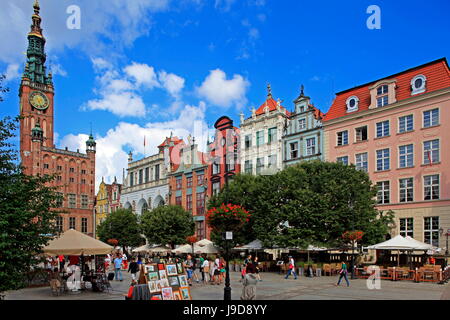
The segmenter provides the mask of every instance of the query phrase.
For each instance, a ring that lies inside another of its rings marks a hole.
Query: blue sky
[[[248,116],[252,106],[258,107],[266,98],[266,85],[270,81],[275,98],[281,98],[285,107],[291,110],[301,84],[305,84],[305,92],[324,113],[328,110],[335,93],[442,57],[450,57],[450,45],[448,41],[450,4],[447,0],[407,1],[356,0],[352,1],[249,0],[40,0],[44,34],[47,39],[47,53],[55,75],[56,98],[55,129],[58,137],[57,146],[84,150],[84,141],[92,123],[94,134],[98,141],[97,182],[104,176],[109,182],[116,174],[120,180],[128,151],[132,150],[138,158],[143,156],[143,136],[147,135],[146,155],[156,152],[156,147],[171,131],[185,138],[190,133],[205,138],[207,134],[198,132],[198,126],[211,128],[217,118],[227,114],[238,124],[241,110]],[[3,0],[0,15],[0,36],[3,40],[0,50],[0,71],[9,75],[7,84],[11,89],[0,109],[2,115],[17,115],[19,77],[25,60],[26,38],[31,20],[33,0]],[[381,30],[369,30],[366,25],[368,5],[378,5],[381,10]],[[66,8],[71,5],[78,5],[81,11],[81,30],[68,30]]]

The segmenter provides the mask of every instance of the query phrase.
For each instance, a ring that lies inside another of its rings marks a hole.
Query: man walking
[[[298,278],[297,274],[295,270],[295,262],[292,256],[289,256],[289,269],[287,275],[286,274],[285,279],[289,279],[287,278],[293,273],[295,281]]]
[[[119,256],[118,256],[114,259],[115,273],[115,278],[116,282],[118,280],[123,281],[123,278],[121,270],[123,259]]]
[[[135,281],[136,281],[136,275],[139,270],[139,266],[136,261],[136,258],[133,257],[131,261],[132,261],[129,265],[128,272],[131,272],[132,280]]]

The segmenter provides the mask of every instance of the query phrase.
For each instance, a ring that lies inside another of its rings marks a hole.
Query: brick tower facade
[[[56,149],[54,143],[54,90],[52,74],[47,72],[45,65],[46,60],[45,47],[45,39],[42,33],[39,2],[36,0],[33,7],[32,24],[28,37],[27,60],[19,91],[20,103],[20,155],[25,174],[32,175],[56,174],[56,178],[52,184],[58,187],[59,192],[64,195],[64,200],[60,205],[64,212],[56,221],[58,227],[61,232],[72,228],[92,236],[94,231],[93,209],[95,194],[95,166],[96,144],[91,133],[86,145],[86,153],[74,152],[67,150]]]

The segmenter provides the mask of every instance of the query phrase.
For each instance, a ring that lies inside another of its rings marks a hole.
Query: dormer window
[[[347,112],[353,112],[358,110],[359,102],[359,98],[355,96],[351,96],[351,97],[347,99],[346,103],[347,107]]]
[[[426,91],[426,77],[423,75],[417,75],[419,76],[415,76],[411,81],[411,86],[412,92],[411,94],[413,95],[422,93]]]
[[[389,101],[388,94],[388,85],[383,85],[377,88],[377,107],[382,107],[386,105],[388,105]]]

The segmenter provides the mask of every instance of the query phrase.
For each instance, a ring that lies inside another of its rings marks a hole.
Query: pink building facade
[[[395,214],[395,225],[391,231],[391,235],[408,235],[420,241],[426,242],[446,249],[446,234],[450,226],[450,71],[446,59],[441,59],[337,94],[334,102],[324,119],[324,151],[326,161],[334,162],[339,161],[356,165],[358,169],[366,171],[378,189],[377,200],[379,210],[393,210]]]

